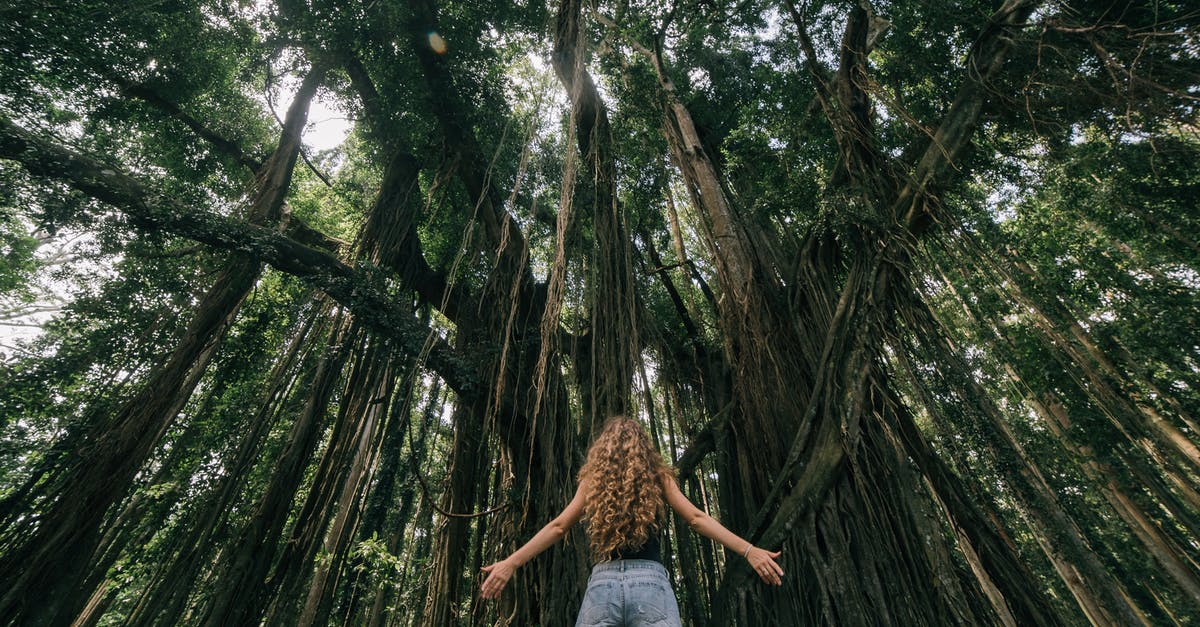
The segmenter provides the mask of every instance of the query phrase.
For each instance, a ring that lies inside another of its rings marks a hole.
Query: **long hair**
[[[586,491],[585,517],[588,525],[590,547],[593,558],[606,561],[614,550],[639,547],[658,529],[665,511],[665,498],[660,480],[665,476],[673,476],[673,472],[664,462],[641,425],[633,419],[618,415],[608,419],[599,435],[589,449],[586,462],[579,472],[579,480],[589,479],[590,483]]]

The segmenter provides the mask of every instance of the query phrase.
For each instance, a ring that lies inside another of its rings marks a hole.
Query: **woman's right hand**
[[[757,547],[752,547],[746,557],[752,567],[759,575],[765,583],[776,585],[781,585],[781,579],[783,575],[783,570],[774,560],[780,557],[781,552],[777,551],[773,553]]]
[[[506,560],[505,560],[483,567],[482,571],[488,573],[488,576],[481,586],[481,596],[485,599],[492,599],[498,597],[500,593],[511,578],[515,570],[514,566]]]

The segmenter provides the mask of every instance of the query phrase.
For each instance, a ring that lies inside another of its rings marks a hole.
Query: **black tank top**
[[[633,559],[652,560],[661,563],[659,534],[656,532],[652,532],[645,543],[639,547],[634,548],[628,547],[611,552],[609,558],[613,560],[624,559]]]

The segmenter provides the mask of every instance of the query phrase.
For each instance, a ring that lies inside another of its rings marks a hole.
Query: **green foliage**
[[[1015,39],[1004,71],[981,88],[982,119],[967,148],[920,188],[937,215],[929,229],[911,234],[886,196],[845,171],[845,141],[821,104],[787,3],[684,1],[585,4],[586,71],[597,82],[608,117],[618,210],[627,229],[634,275],[646,395],[636,401],[676,459],[728,400],[729,356],[743,348],[728,338],[705,220],[664,138],[666,97],[641,46],[657,51],[742,227],[764,259],[777,302],[804,308],[798,277],[817,241],[831,244],[830,284],[840,290],[850,264],[902,245],[900,296],[857,305],[882,308],[885,326],[870,348],[937,452],[1011,545],[1064,621],[1082,620],[1049,542],[1053,512],[1031,498],[1034,470],[1104,569],[1154,621],[1196,621],[1197,603],[1167,575],[1113,506],[1114,485],[1176,546],[1194,548],[1196,513],[1166,478],[1196,482],[1196,469],[1168,467],[1125,430],[1143,411],[1158,412],[1196,444],[1190,424],[1200,412],[1200,233],[1197,110],[1196,14],[1186,3],[1054,3],[1036,12]],[[263,181],[250,168],[274,150],[290,91],[311,67],[330,67],[318,97],[354,122],[345,144],[299,160],[282,212],[342,244],[332,254],[387,281],[388,293],[479,364],[540,347],[545,285],[555,258],[564,167],[581,162],[570,137],[571,103],[549,65],[558,3],[436,2],[436,31],[426,32],[423,3],[393,0],[81,2],[0,6],[0,115],[138,176],[156,195],[225,215],[242,216]],[[0,290],[7,303],[34,303],[42,279],[71,286],[67,304],[19,354],[0,362],[0,500],[32,485],[86,434],[101,431],[178,344],[199,300],[232,255],[152,230],[62,184],[36,179],[7,160],[0,165]],[[287,532],[319,514],[305,509],[327,454],[349,418],[342,411],[358,383],[337,356],[339,309],[293,276],[266,270],[112,517],[125,516],[108,566],[105,625],[131,620],[147,593],[165,590],[160,573],[186,553],[212,503],[224,503],[194,564],[194,591],[179,611],[200,611],[222,579],[220,556],[256,519],[322,366],[336,367],[310,462],[284,509]],[[418,623],[441,535],[431,505],[454,480],[454,395],[442,395],[438,376],[408,355],[391,363],[392,387],[373,400],[404,436],[400,454],[373,453],[368,478],[392,472],[392,495],[363,490],[382,512],[337,552],[322,550],[306,567],[351,565],[333,591],[336,620],[359,621],[380,589],[389,609]],[[862,84],[879,179],[902,189],[955,100],[976,76],[964,66],[998,2],[870,2],[880,21]],[[588,282],[600,258],[596,243],[600,174],[580,168],[564,244],[567,282],[550,364],[567,380],[560,431],[586,440],[580,363],[593,310],[608,297]],[[411,154],[419,171],[409,202],[422,261],[459,296],[489,294],[453,319],[402,278],[353,257],[391,157]],[[487,409],[477,501],[466,510],[534,501],[533,489],[512,480],[516,437],[495,427],[519,412],[489,389],[471,402]],[[533,283],[516,309],[469,183],[478,174],[489,200],[511,215],[528,248]],[[798,3],[826,80],[835,80],[846,19],[861,3]],[[730,454],[743,426],[735,421],[700,473],[697,493],[735,517]],[[467,566],[516,540],[515,517],[471,521]],[[38,255],[42,235],[90,237],[69,267],[49,268]],[[348,350],[345,362],[398,349],[371,333]],[[542,468],[567,467],[575,451],[537,450]],[[496,366],[523,389],[537,385],[523,363]],[[465,589],[475,582],[457,572],[463,622],[479,618]],[[443,41],[433,74],[414,52]],[[353,78],[357,62],[371,79],[377,102]],[[923,493],[947,538],[957,529]],[[915,324],[917,306],[928,307],[937,326]],[[468,345],[459,328],[484,338]],[[964,551],[951,559],[968,574]]]
[[[34,253],[38,245],[37,239],[30,236],[26,224],[10,209],[0,207],[0,292],[10,295],[16,295],[23,300],[28,300],[31,295],[26,287],[37,267]]]

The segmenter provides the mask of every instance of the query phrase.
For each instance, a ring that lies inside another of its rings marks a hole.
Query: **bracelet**
[[[749,542],[743,554],[743,558],[747,559],[750,551],[753,547],[754,546],[750,543]]]

